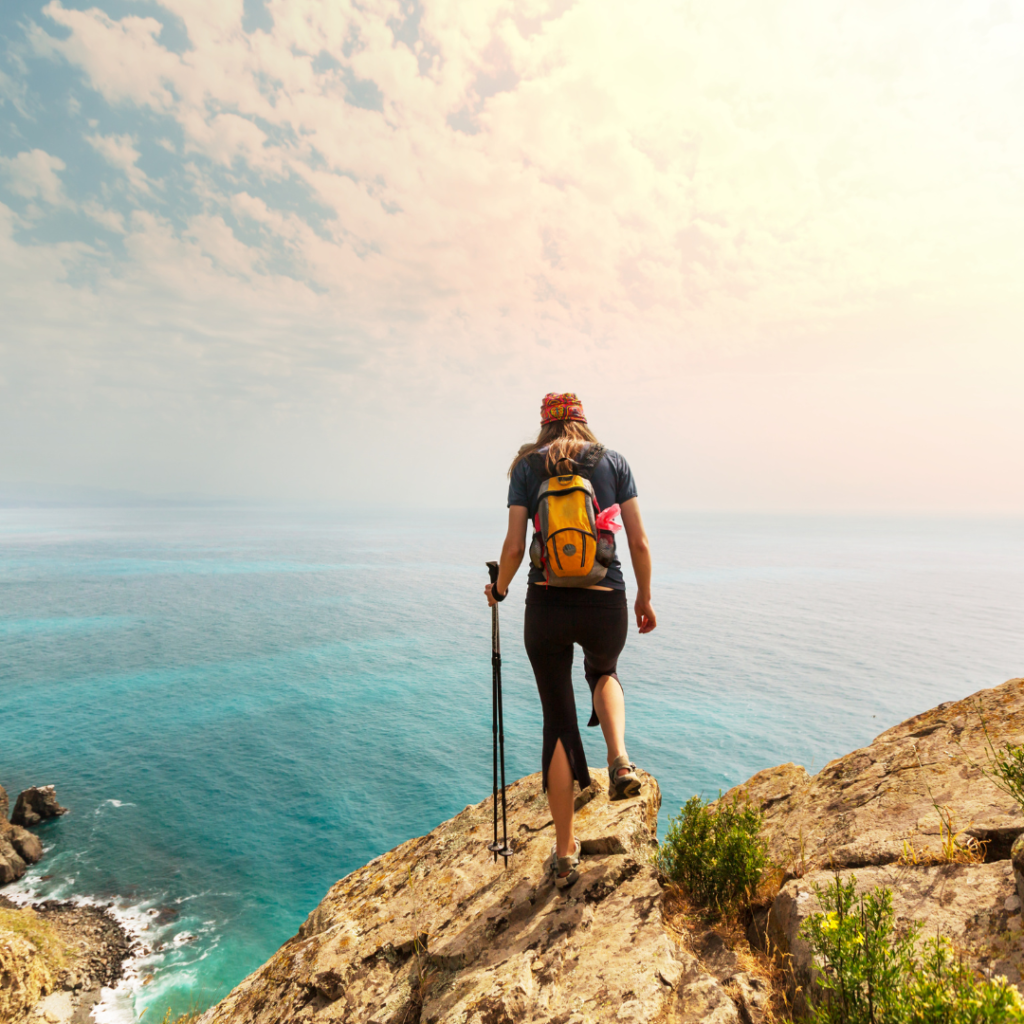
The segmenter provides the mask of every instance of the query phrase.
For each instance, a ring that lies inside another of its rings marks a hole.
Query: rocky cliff
[[[594,787],[578,797],[577,826],[585,854],[579,882],[564,894],[555,890],[544,868],[553,844],[553,828],[536,774],[509,787],[509,812],[515,853],[506,868],[490,859],[491,801],[472,806],[425,836],[407,842],[336,883],[293,939],[202,1018],[203,1024],[269,1024],[308,1021],[390,1024],[472,1024],[713,1021],[717,1024],[757,1024],[764,1017],[764,985],[746,959],[695,920],[681,924],[651,863],[660,793],[656,781],[646,775],[643,795],[625,802],[608,802],[606,776],[596,771]],[[899,913],[950,935],[982,971],[1004,974],[1021,986],[1022,918],[1009,851],[1024,829],[1021,810],[984,777],[985,726],[993,743],[1024,743],[1024,680],[1017,679],[958,703],[945,704],[882,734],[870,746],[832,762],[813,778],[794,764],[767,770],[733,792],[764,807],[772,853],[785,870],[775,903],[750,920],[749,938],[780,953],[794,972],[794,987],[810,984],[809,952],[798,936],[799,924],[818,907],[812,887],[829,879],[833,870],[855,873],[864,888],[882,882],[895,888]],[[967,835],[986,843],[984,863],[950,863],[944,854],[945,820],[960,835],[958,849],[971,850]]]
[[[944,934],[984,975],[1003,975],[1024,992],[1024,935],[1021,912],[1024,891],[1024,815],[1014,799],[998,788],[984,772],[992,749],[1024,744],[1024,679],[1014,679],[961,701],[944,703],[880,734],[871,745],[830,762],[813,778],[793,763],[764,771],[724,796],[745,798],[764,809],[772,858],[785,869],[785,882],[772,907],[758,922],[775,950],[790,955],[798,987],[811,984],[810,949],[797,933],[805,917],[819,909],[813,888],[829,883],[835,872],[856,877],[859,891],[883,884],[891,888],[898,917],[923,921],[926,934]]]
[[[672,1013],[681,999],[734,1005],[665,928],[661,912],[661,889],[650,859],[661,795],[656,782],[646,775],[643,795],[626,802],[608,802],[606,775],[595,771],[593,787],[578,798],[578,829],[585,856],[581,878],[566,896],[555,889],[545,870],[555,836],[538,774],[518,781],[508,788],[508,810],[515,853],[506,868],[484,849],[491,838],[491,800],[472,806],[422,838],[410,840],[337,883],[295,936],[263,967],[202,1018],[203,1022],[375,1021],[397,1024],[425,1021],[519,1022],[524,1021],[646,1021]]]

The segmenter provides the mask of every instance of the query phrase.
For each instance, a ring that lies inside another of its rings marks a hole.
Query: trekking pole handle
[[[492,664],[500,666],[500,643],[498,629],[498,607],[495,603],[491,608],[492,626]],[[499,564],[495,561],[488,561],[486,564],[489,573],[492,589],[496,589],[497,582],[499,571]]]

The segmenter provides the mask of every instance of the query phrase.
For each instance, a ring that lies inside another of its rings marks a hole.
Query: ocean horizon
[[[118,990],[107,993],[96,1019],[120,1023],[213,1004],[290,937],[334,882],[372,858],[488,796],[491,790],[490,617],[482,596],[486,560],[497,557],[504,533],[505,511],[351,511],[242,507],[193,506],[0,508],[0,781],[13,796],[29,785],[53,783],[70,813],[38,830],[48,854],[19,882],[0,891],[20,899],[62,898],[113,904],[121,920],[150,947]],[[913,714],[1024,674],[1024,518],[645,512],[654,558],[655,633],[630,636],[620,661],[630,754],[663,788],[660,828],[694,792],[710,798],[764,768],[794,760],[813,772]],[[525,571],[501,608],[507,775],[511,779],[539,770],[541,715],[521,636]],[[580,656],[573,667],[581,727],[590,713]],[[583,730],[589,763],[605,764],[600,729]],[[630,601],[636,590],[624,556]]]

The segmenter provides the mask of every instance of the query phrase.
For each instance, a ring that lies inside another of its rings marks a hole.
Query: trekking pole
[[[507,833],[507,814],[505,786],[503,707],[501,680],[501,664],[498,610],[496,603],[492,608],[492,715],[493,771],[492,801],[493,811],[493,842],[487,846],[496,861],[499,854],[503,857],[507,868],[507,859],[514,851],[508,846]],[[502,815],[502,842],[498,842],[498,770],[499,754]],[[486,562],[492,587],[496,586],[499,568],[498,562]]]
[[[497,817],[498,797],[498,690],[498,667],[500,660],[500,645],[497,604],[491,608],[492,616],[492,650],[491,654],[492,672],[492,729],[493,763],[492,805],[493,815],[493,841],[488,848],[493,852],[493,860],[496,864],[498,844],[498,821]],[[497,584],[497,563],[489,562],[488,566],[492,587]]]

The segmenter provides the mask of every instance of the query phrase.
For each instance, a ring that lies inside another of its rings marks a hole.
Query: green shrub
[[[768,864],[767,841],[760,836],[764,815],[748,805],[741,806],[738,800],[713,805],[694,795],[682,809],[678,817],[671,819],[669,829],[657,855],[658,866],[670,879],[680,885],[691,900],[714,916],[737,909],[742,900],[752,900]]]
[[[990,748],[988,764],[983,770],[985,775],[998,787],[1014,799],[1024,812],[1024,745],[1016,746],[1006,743],[999,752]]]
[[[824,912],[810,915],[801,931],[814,950],[818,990],[810,993],[811,1018],[817,1024],[1024,1024],[1024,1006],[1016,989],[1003,978],[978,981],[969,966],[956,957],[947,938],[928,938],[918,952],[920,925],[914,924],[901,933],[895,930],[891,891],[883,886],[858,898],[853,877],[846,884],[838,876],[832,884],[815,890]]]

